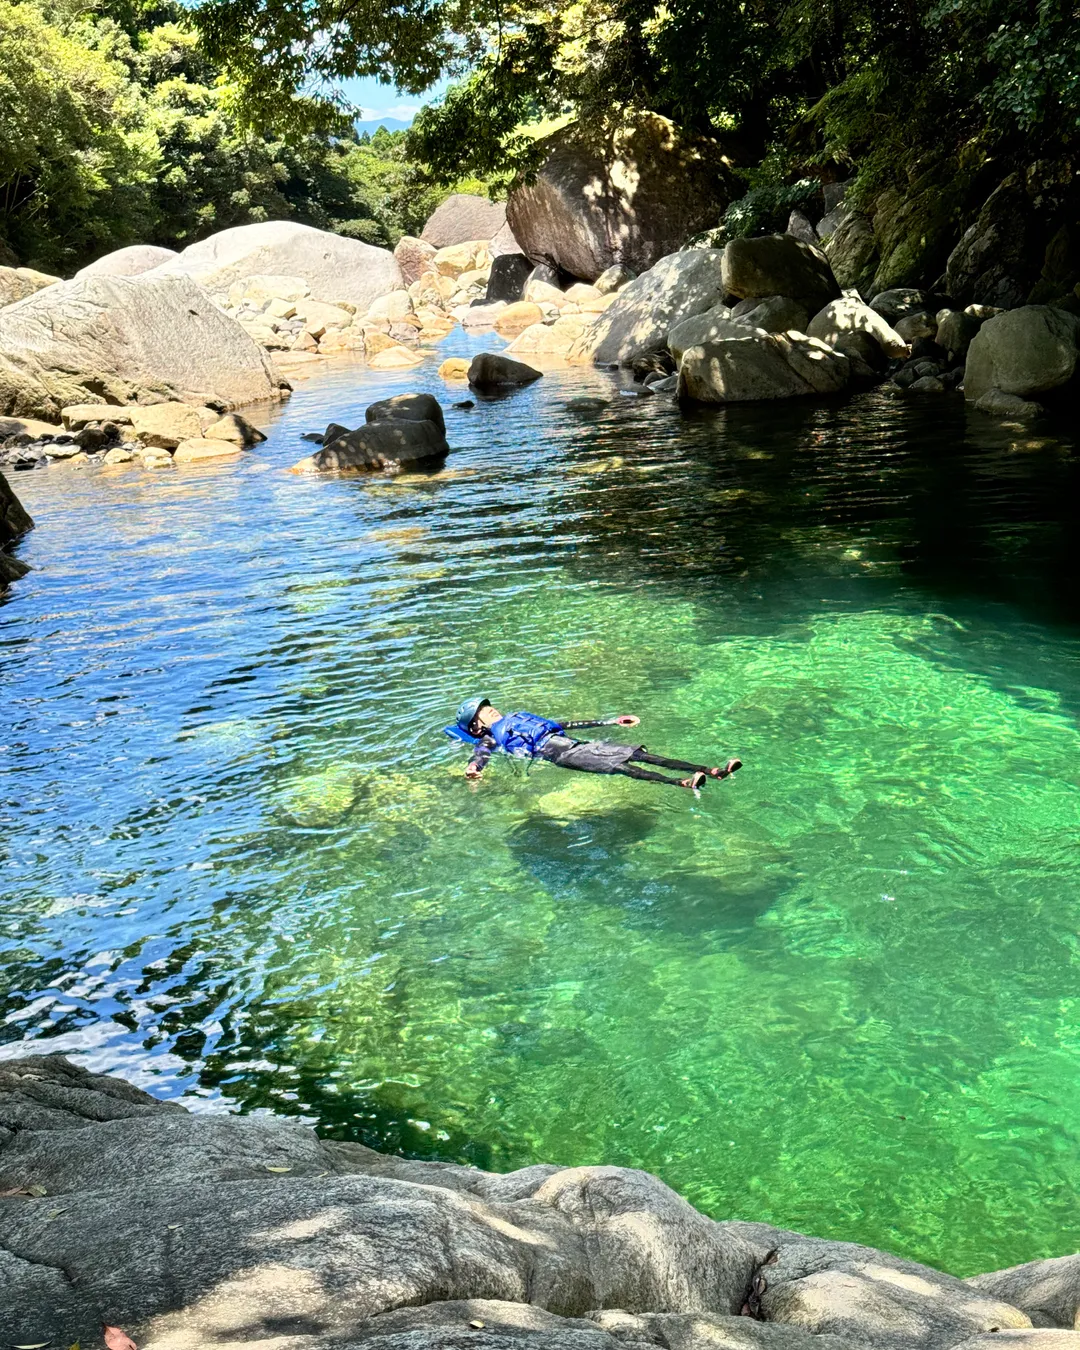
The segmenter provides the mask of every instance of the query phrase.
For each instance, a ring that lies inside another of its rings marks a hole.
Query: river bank
[[[1069,1350],[1080,1342],[1072,1328],[1080,1301],[1080,1260],[1070,1257],[963,1281],[868,1248],[807,1237],[759,1223],[708,1220],[648,1173],[618,1168],[535,1166],[501,1176],[450,1164],[408,1162],[352,1144],[321,1140],[310,1130],[270,1119],[194,1115],[144,1094],[120,1079],[90,1075],[62,1057],[31,1057],[0,1063],[0,1241],[5,1277],[0,1303],[6,1336],[16,1344],[100,1346],[102,1331],[119,1327],[143,1350],[203,1350],[240,1341],[281,1350],[479,1344],[601,1350],[654,1345],[671,1349],[917,1350]]]

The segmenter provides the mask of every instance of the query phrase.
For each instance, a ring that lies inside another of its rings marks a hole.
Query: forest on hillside
[[[537,130],[574,119],[584,128],[603,129],[645,108],[719,142],[733,171],[729,234],[777,227],[821,181],[849,180],[849,202],[861,206],[891,192],[915,201],[911,239],[955,236],[957,221],[1013,170],[1026,175],[1029,206],[1072,191],[1080,118],[1080,18],[1068,0],[720,0],[604,0],[600,3],[434,0],[339,4],[337,0],[207,0],[193,8],[168,0],[0,0],[0,237],[21,261],[60,272],[135,240],[177,247],[224,227],[270,218],[291,218],[383,245],[415,230],[450,189],[503,191],[534,172],[545,151]],[[449,93],[422,113],[412,131],[358,139],[339,87],[355,74],[379,77],[416,96],[449,75]]]

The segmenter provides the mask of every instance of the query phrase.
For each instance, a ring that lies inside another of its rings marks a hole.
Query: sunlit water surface
[[[1080,1098],[1080,671],[1076,450],[1052,428],[1002,428],[952,402],[898,403],[883,395],[682,415],[668,399],[626,397],[620,377],[584,370],[555,372],[511,398],[457,411],[432,362],[401,376],[341,364],[303,382],[242,463],[162,473],[55,468],[15,478],[38,527],[19,550],[34,569],[0,608],[0,947],[4,1053],[51,1048],[207,1109],[270,1108],[377,1147],[506,1169],[536,1161],[633,1164],[656,1172],[705,1210],[870,1242],[964,1273],[1077,1248]],[[651,749],[717,762],[738,753],[745,770],[700,796],[625,780],[495,763],[475,789],[441,728],[470,693],[568,718],[636,711]],[[454,455],[435,476],[311,480],[284,471],[310,448],[298,436],[332,419],[354,425],[372,399],[415,387],[443,398]],[[593,411],[566,407],[584,394],[605,400]]]

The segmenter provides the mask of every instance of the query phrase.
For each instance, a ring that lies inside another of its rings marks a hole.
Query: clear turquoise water
[[[283,472],[308,449],[299,432],[358,419],[372,398],[412,387],[448,392],[430,367],[393,377],[346,366],[303,383],[243,464],[152,474],[54,469],[15,480],[39,526],[20,549],[34,569],[0,607],[0,996],[4,1052],[55,1048],[207,1109],[272,1107],[373,1145],[504,1169],[534,1161],[632,1163],[655,1171],[706,1210],[862,1240],[965,1273],[1077,1248],[1080,1097],[1080,656],[1076,447],[1051,431],[999,428],[951,403],[895,404],[882,396],[681,416],[667,401],[621,397],[615,377],[589,371],[555,373],[509,400],[447,413],[454,454],[445,473],[399,479],[314,481]],[[747,764],[737,779],[693,796],[628,781],[495,764],[475,789],[440,729],[467,692],[571,718],[635,710],[652,749]],[[590,415],[565,407],[585,392],[609,401]]]

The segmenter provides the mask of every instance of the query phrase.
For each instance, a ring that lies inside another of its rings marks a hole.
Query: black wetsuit
[[[681,781],[638,767],[644,763],[689,773],[709,773],[707,766],[653,755],[642,745],[634,746],[602,741],[581,741],[557,732],[545,738],[537,756],[563,768],[592,773],[616,774],[682,787]],[[480,740],[470,762],[481,772],[495,751],[499,748],[493,737],[485,734]],[[564,731],[614,725],[611,719],[595,721],[575,721],[562,724]]]

